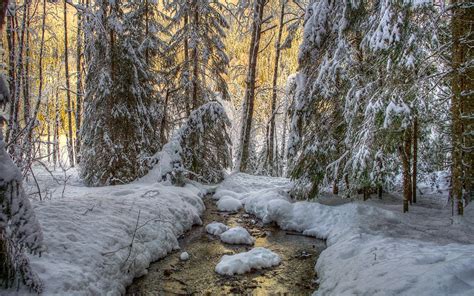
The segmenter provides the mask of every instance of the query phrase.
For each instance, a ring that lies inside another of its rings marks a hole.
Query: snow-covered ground
[[[327,240],[327,248],[321,254],[315,267],[321,283],[316,295],[474,295],[474,206],[467,206],[464,217],[451,217],[451,207],[447,202],[445,186],[431,187],[426,183],[419,185],[424,195],[419,195],[417,204],[411,207],[409,213],[401,213],[401,199],[399,194],[386,194],[382,200],[375,198],[366,202],[356,201],[336,206],[330,206],[315,202],[291,202],[287,193],[292,184],[286,179],[281,178],[259,177],[238,173],[227,178],[217,190],[215,197],[231,196],[242,201],[247,212],[254,214],[266,222],[276,222],[281,228],[301,232],[306,235],[313,236]]]
[[[53,173],[58,180],[54,181],[44,169],[39,169],[35,175],[42,187],[44,201],[31,201],[44,233],[45,250],[41,257],[30,256],[32,266],[44,283],[44,295],[117,295],[124,294],[127,285],[131,283],[134,277],[143,275],[150,263],[164,256],[169,252],[178,248],[178,237],[195,224],[201,224],[200,214],[204,211],[204,205],[201,199],[202,189],[189,185],[184,188],[164,185],[153,181],[153,175],[131,184],[126,185],[89,188],[82,185],[75,170],[70,170],[64,174],[58,171]],[[29,292],[22,290],[8,290],[0,293],[10,295],[24,295]],[[26,183],[28,192],[36,192],[33,180]],[[65,179],[68,186],[62,186]]]

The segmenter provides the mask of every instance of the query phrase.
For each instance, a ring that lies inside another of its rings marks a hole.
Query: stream
[[[181,249],[150,265],[148,272],[145,276],[135,279],[132,285],[128,287],[126,295],[142,296],[149,295],[276,295],[309,295],[317,289],[317,276],[314,269],[315,264],[320,252],[325,248],[325,241],[282,230],[274,225],[264,225],[255,217],[247,214],[242,210],[237,213],[224,213],[218,211],[214,201],[208,197],[204,199],[206,209],[202,217],[203,225],[194,227],[180,238],[179,242]],[[265,247],[278,254],[282,260],[280,265],[272,268],[254,271],[242,275],[226,276],[217,274],[214,270],[222,255],[230,255],[250,250],[252,246],[224,244],[218,237],[206,233],[205,226],[213,221],[217,221],[225,224],[230,227],[239,226],[245,227],[256,240],[254,247]],[[180,254],[185,251],[190,254],[190,259],[184,262],[179,259]]]

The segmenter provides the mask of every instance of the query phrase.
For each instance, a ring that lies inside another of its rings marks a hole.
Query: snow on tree
[[[230,122],[223,107],[219,102],[214,101],[205,104],[192,112],[186,122],[175,133],[171,139],[156,156],[158,174],[160,181],[169,181],[175,184],[182,184],[184,177],[194,178],[207,183],[216,183],[222,181],[225,175],[225,170],[231,167],[232,162],[231,151],[232,144],[227,132],[230,126]]]
[[[410,154],[403,158],[411,148],[411,127],[414,115],[426,108],[425,99],[429,97],[429,77],[435,69],[430,55],[436,45],[432,37],[425,33],[427,28],[436,33],[435,26],[429,17],[433,10],[430,4],[416,5],[408,1],[398,2],[385,0],[372,3],[321,0],[312,3],[307,10],[302,44],[300,48],[299,59],[301,68],[297,78],[297,97],[291,108],[292,114],[288,148],[292,166],[290,170],[292,177],[296,179],[301,196],[307,197],[316,195],[322,184],[333,184],[333,191],[338,191],[338,184],[345,183],[347,191],[352,192],[381,184],[390,166],[387,161],[400,161],[392,156],[397,155],[403,159],[407,184],[410,179]],[[411,193],[404,194],[408,197]]]
[[[217,1],[201,0],[169,0],[165,2],[165,7],[170,14],[170,28],[175,29],[171,37],[169,50],[176,55],[184,56],[176,65],[180,82],[180,92],[185,102],[187,116],[194,109],[215,98],[216,91],[225,100],[228,96],[228,91],[226,79],[227,69],[229,62],[223,41],[226,35],[224,30],[228,28],[228,24],[222,13],[225,9],[224,4]]]
[[[6,120],[0,115],[0,224],[0,284],[7,287],[13,287],[20,281],[36,292],[41,292],[42,288],[42,284],[39,278],[31,268],[28,258],[25,254],[25,250],[37,254],[41,253],[43,237],[41,229],[27,196],[24,191],[22,185],[22,174],[18,168],[14,163],[6,151],[3,136],[3,124]],[[9,95],[7,91],[2,90],[0,97],[4,98],[0,105],[4,105]],[[0,85],[5,83],[2,75]]]
[[[151,32],[142,30],[144,23],[153,28],[154,20],[148,14],[147,6],[142,2],[133,1],[129,2],[97,0],[86,14],[84,23],[85,37],[85,55],[88,68],[86,80],[86,90],[83,126],[81,132],[81,173],[86,183],[92,186],[127,183],[145,174],[149,168],[149,160],[161,146],[159,128],[161,109],[158,96],[154,86],[156,78],[152,56],[156,53],[156,39]]]

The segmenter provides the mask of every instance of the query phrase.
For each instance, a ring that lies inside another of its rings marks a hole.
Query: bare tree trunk
[[[162,145],[167,142],[166,134],[165,133],[167,129],[167,112],[169,96],[170,92],[168,86],[166,89],[164,103],[163,111],[160,128],[160,141]]]
[[[409,128],[406,128],[404,132],[403,139],[403,146],[399,146],[399,152],[401,156],[403,172],[403,213],[408,212],[409,208],[409,204],[411,203],[411,176],[410,172],[411,144],[411,133]]]
[[[67,106],[68,126],[67,146],[70,165],[72,167],[74,167],[74,149],[73,137],[72,114],[72,101],[70,91],[69,69],[68,64],[69,66],[68,51],[68,35],[67,30],[68,32],[67,19],[67,2],[68,1],[64,0],[63,4],[64,20],[64,29],[65,63],[64,67],[65,67],[66,91]]]
[[[462,48],[460,42],[462,35],[461,11],[458,6],[460,1],[456,0],[452,0],[452,4],[454,8],[452,18],[452,36],[453,40],[452,51],[452,65],[453,73],[451,83],[452,94],[451,105],[452,127],[452,187],[452,196],[457,202],[457,215],[463,215],[462,182],[462,142],[461,103],[461,79],[459,69],[462,63]]]
[[[268,153],[267,162],[269,166],[271,175],[274,176],[276,172],[275,169],[275,153],[278,151],[275,147],[275,135],[276,131],[275,124],[275,119],[277,95],[277,84],[278,76],[279,64],[281,49],[281,42],[284,24],[285,9],[287,1],[283,0],[281,4],[279,23],[278,33],[277,38],[275,45],[275,49],[276,53],[275,55],[273,76],[272,83],[272,90],[271,111],[270,124],[268,145]]]
[[[17,61],[14,66],[17,70],[15,84],[15,89],[13,99],[11,102],[10,115],[9,133],[8,139],[13,142],[9,149],[10,154],[13,155],[14,159],[17,163],[22,161],[21,157],[21,153],[16,149],[18,144],[17,134],[18,134],[20,128],[19,119],[20,99],[20,95],[24,74],[23,55],[25,40],[26,23],[27,19],[27,13],[29,4],[27,0],[23,4],[23,15],[18,48]]]
[[[81,13],[77,13],[77,37],[76,60],[76,70],[77,74],[76,89],[76,111],[75,115],[76,137],[75,146],[76,158],[76,162],[80,164],[80,134],[83,99],[82,64],[82,37],[83,39],[82,30],[82,18]],[[81,4],[84,2],[81,0]]]
[[[149,9],[148,0],[145,0],[145,38],[146,40],[149,36]],[[145,50],[145,60],[148,65],[149,62],[149,54],[148,45]]]
[[[9,55],[9,70],[8,77],[9,75],[10,109],[9,108],[10,119],[8,124],[8,128],[6,132],[6,143],[9,143],[13,127],[13,117],[15,105],[16,91],[16,83],[18,83],[16,77],[15,67],[16,61],[16,29],[13,15],[7,13],[7,9],[5,7],[5,12],[7,15],[7,30],[6,28],[7,36],[7,40]],[[7,5],[7,2],[4,2],[4,5]]]
[[[198,82],[199,78],[199,65],[198,46],[198,42],[193,42],[194,46],[192,50],[193,69],[192,88],[192,109],[194,110],[199,107],[198,96],[203,94],[199,90]],[[199,15],[197,3],[197,0],[193,0],[193,9],[190,11],[193,11],[193,19],[192,23],[195,31],[199,30]]]
[[[189,16],[187,14],[184,18],[184,26],[186,29],[187,35],[184,39],[184,65],[186,76],[185,95],[189,96],[187,100],[185,100],[185,106],[186,116],[189,117],[191,112],[191,103],[192,99],[191,94],[189,87],[190,72],[189,61],[189,49],[188,38],[189,38],[188,21]]]
[[[253,116],[254,104],[255,96],[256,76],[257,63],[260,44],[261,31],[264,8],[267,0],[256,0],[253,15],[252,34],[249,52],[249,60],[248,71],[246,81],[246,89],[243,107],[243,112],[241,133],[240,142],[240,148],[236,170],[246,172],[247,171],[249,154],[250,138]]]
[[[59,162],[59,158],[61,157],[59,149],[59,136],[60,120],[60,116],[59,95],[59,90],[60,89],[56,88],[55,105],[55,119],[54,132],[53,139],[54,137],[53,144],[53,160],[55,167]]]
[[[25,127],[29,123],[31,114],[30,97],[29,77],[30,59],[30,29],[29,31],[30,23],[30,6],[29,4],[25,6],[26,8],[26,20],[25,25],[26,25],[24,34],[26,35],[25,46],[24,67],[22,80],[23,82],[23,118]],[[30,143],[27,142],[31,139],[26,139],[26,143],[25,143],[28,147],[25,152],[27,158],[28,156]]]
[[[336,195],[339,193],[338,183],[337,180],[334,180],[333,183],[332,193]]]
[[[416,204],[416,199],[417,195],[416,191],[417,183],[417,164],[418,144],[418,121],[417,116],[414,117],[413,126],[413,152],[412,173],[412,202]]]
[[[473,192],[474,166],[474,161],[472,155],[474,147],[474,136],[471,134],[474,126],[474,106],[472,93],[474,90],[474,66],[472,66],[472,61],[474,54],[473,39],[472,35],[474,30],[474,8],[471,1],[461,0],[452,0],[453,11],[451,24],[452,34],[452,70],[451,87],[452,93],[451,106],[452,128],[452,197],[457,201],[456,211],[458,215],[463,215],[464,211],[464,204],[465,200],[463,194],[463,188],[467,196],[472,196]]]

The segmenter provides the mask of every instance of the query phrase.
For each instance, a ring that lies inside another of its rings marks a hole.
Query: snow
[[[205,229],[206,229],[206,232],[213,235],[219,235],[228,230],[229,230],[229,227],[224,224],[219,222],[213,221],[213,222],[207,225]]]
[[[224,255],[216,266],[215,271],[220,274],[225,275],[243,274],[252,270],[258,269],[267,268],[280,264],[281,260],[279,256],[273,252],[265,248],[261,247],[256,247],[249,251],[233,255]]]
[[[180,260],[185,261],[189,260],[190,256],[187,252],[182,252],[180,255]]]
[[[126,185],[99,187],[83,187],[75,170],[69,170],[68,184],[62,194],[63,186],[56,183],[44,172],[36,171],[36,176],[52,195],[42,201],[32,200],[32,205],[43,230],[45,249],[41,257],[29,256],[33,268],[44,283],[44,295],[117,295],[124,294],[126,288],[134,278],[146,274],[150,263],[163,257],[170,252],[179,248],[178,237],[195,224],[201,224],[200,215],[205,208],[200,196],[202,189],[191,185],[181,188],[157,183],[137,182]],[[2,291],[1,295],[28,295],[29,291],[23,289],[18,292],[14,290]]]
[[[221,241],[222,241],[229,244],[242,244],[253,245],[255,242],[255,238],[252,237],[246,229],[240,226],[238,226],[230,229],[222,233],[220,236]]]
[[[220,199],[217,203],[218,210],[220,211],[231,212],[235,212],[239,211],[242,207],[242,203],[240,200],[233,198],[229,196],[224,196],[224,197]]]
[[[245,199],[245,210],[266,222],[275,222],[283,229],[301,232],[306,235],[326,239],[327,247],[320,255],[316,265],[316,270],[320,280],[320,285],[315,295],[339,295],[348,294],[375,295],[379,294],[390,295],[474,295],[474,208],[468,205],[464,217],[451,217],[451,208],[446,206],[446,199],[439,196],[441,192],[446,195],[445,185],[437,186],[437,191],[428,191],[428,182],[420,182],[421,191],[426,193],[418,197],[418,203],[410,207],[410,212],[405,214],[401,212],[401,199],[400,194],[386,195],[383,200],[373,199],[366,202],[356,201],[336,206],[330,206],[308,201],[292,202],[285,188],[291,187],[291,181],[279,178],[271,181],[269,177],[259,177],[238,173],[228,177],[216,191],[231,190]]]

